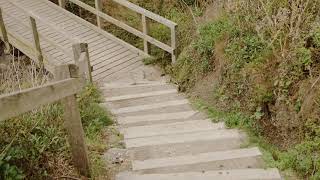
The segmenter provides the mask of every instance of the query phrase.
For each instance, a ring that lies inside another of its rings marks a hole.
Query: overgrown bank
[[[248,130],[256,137],[260,137],[261,145],[269,143],[275,147],[265,146],[274,160],[273,165],[283,170],[291,169],[297,172],[302,178],[319,179],[320,175],[320,84],[319,80],[320,74],[320,49],[319,38],[320,32],[319,17],[319,7],[320,1],[316,0],[306,1],[282,1],[274,0],[240,1],[234,0],[220,4],[223,10],[212,19],[199,26],[198,31],[191,45],[185,48],[181,54],[176,65],[172,69],[173,80],[177,83],[182,91],[186,91],[202,101],[202,106],[211,111],[214,117],[224,117],[229,127],[240,127]],[[209,11],[205,13],[213,13]]]
[[[64,128],[63,109],[61,103],[55,103],[30,112],[16,118],[9,119],[0,123],[0,179],[63,179],[78,178],[79,176],[72,163],[70,148],[67,140],[67,136]],[[104,133],[105,127],[113,123],[106,111],[99,105],[101,98],[99,90],[93,85],[88,85],[77,98],[79,104],[82,121],[85,132],[87,146],[88,144],[90,162],[92,166],[93,177],[103,177],[107,175],[104,163],[102,156],[106,148]],[[30,61],[22,55],[19,59],[8,54],[6,59],[1,59],[0,64],[6,67],[0,70],[0,90],[1,94],[39,85],[46,83],[51,78],[49,74],[43,73]]]

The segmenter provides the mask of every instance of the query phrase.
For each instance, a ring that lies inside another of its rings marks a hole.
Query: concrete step
[[[103,90],[103,94],[106,96],[104,97],[119,96],[134,94],[148,93],[157,91],[176,90],[178,89],[174,86],[167,84],[151,85],[151,86],[147,85],[143,86],[135,86],[135,85],[119,88],[104,88]],[[108,87],[107,85],[106,87]]]
[[[179,112],[190,111],[194,110],[191,106],[190,104],[181,104],[183,105],[178,105],[163,107],[161,107],[153,109],[146,109],[139,111],[135,112],[131,112],[121,113],[117,114],[118,117],[135,116],[144,115],[149,115],[159,113],[168,113]]]
[[[126,100],[140,98],[156,96],[165,95],[170,94],[177,93],[177,90],[175,89],[170,89],[168,90],[155,91],[136,94],[131,94],[116,96],[109,97],[104,100],[108,102],[117,101]]]
[[[153,81],[136,81],[138,82],[130,83],[126,82],[120,83],[122,82],[114,83],[105,83],[101,88],[102,90],[117,89],[125,88],[142,87],[147,87],[158,86],[165,85],[169,84],[165,82]]]
[[[150,159],[154,159],[179,156],[196,154],[212,152],[228,150],[237,149],[241,148],[241,145],[245,143],[246,139],[245,134],[234,131],[230,132],[231,131],[225,131],[230,135],[226,135],[220,138],[212,139],[203,139],[205,140],[200,139],[196,140],[177,143],[165,144],[146,146],[132,148],[128,149],[132,160],[141,160],[139,161]]]
[[[117,115],[120,114],[125,113],[129,113],[142,111],[155,109],[164,108],[172,106],[184,105],[189,104],[189,101],[187,100],[174,100],[176,101],[172,101],[157,103],[145,105],[133,106],[125,107],[117,109],[112,109],[111,112]]]
[[[258,168],[263,168],[261,156],[262,154],[258,148],[249,148],[245,149],[241,149],[224,151],[214,152],[181,156],[164,158],[158,159],[150,159],[142,161],[138,161],[136,160],[132,162],[133,171],[141,173],[149,174],[156,173],[175,173],[192,171],[197,172],[202,172],[214,170],[229,169],[235,169]]]
[[[184,100],[186,99],[184,96],[177,93],[168,93],[170,94],[166,94],[154,96],[143,97],[131,99],[126,99],[115,101],[110,102],[106,102],[110,108],[110,109],[121,108],[130,106],[134,106],[151,104],[164,102],[178,100]]]
[[[172,123],[168,124],[152,125],[133,127],[127,128],[123,128],[121,132],[123,133],[125,139],[144,137],[153,136],[163,135],[176,134],[187,133],[203,131],[216,130],[225,128],[224,123],[218,123],[214,124],[209,120],[191,120],[191,121]]]
[[[185,111],[187,112],[169,113],[162,113],[149,115],[139,116],[133,116],[121,117],[117,119],[118,123],[122,125],[131,124],[143,123],[150,122],[152,123],[158,121],[166,121],[178,119],[185,119],[190,117],[196,114],[198,112],[194,111]]]
[[[277,169],[234,169],[230,170],[209,171],[205,172],[190,172],[171,174],[146,174],[144,175],[132,173],[126,172],[128,173],[121,173],[117,175],[116,180],[282,180],[281,175]]]
[[[226,130],[222,129],[224,130],[207,131],[199,132],[187,133],[179,134],[175,134],[156,136],[147,137],[130,139],[125,139],[125,143],[127,148],[133,148],[149,146],[165,145],[191,142],[200,141],[213,141],[226,139],[233,138],[239,138],[241,137],[239,131],[235,130]]]

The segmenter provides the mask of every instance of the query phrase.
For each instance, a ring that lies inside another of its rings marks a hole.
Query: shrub
[[[320,28],[319,28],[314,32],[313,37],[313,39],[314,43],[317,48],[320,48]]]
[[[193,45],[194,47],[201,56],[205,58],[209,58],[213,55],[215,43],[230,32],[231,30],[232,32],[232,26],[228,18],[222,18],[218,20],[217,21],[211,22],[201,26],[198,31],[199,31],[199,38],[195,41]]]
[[[225,50],[227,55],[229,58],[235,69],[239,69],[243,67],[245,64],[252,63],[256,63],[260,62],[264,60],[264,57],[267,51],[267,44],[260,39],[256,34],[252,33],[239,33],[234,35],[230,40]]]

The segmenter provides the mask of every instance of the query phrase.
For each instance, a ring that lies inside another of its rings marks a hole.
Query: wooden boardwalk
[[[34,38],[30,23],[30,16],[36,20],[42,52],[44,59],[44,63],[47,69],[51,71],[53,67],[61,64],[74,63],[74,58],[72,46],[77,43],[87,43],[88,45],[90,60],[93,70],[92,74],[94,80],[99,80],[108,78],[118,73],[125,72],[143,65],[142,59],[148,56],[146,47],[144,51],[140,50],[119,39],[96,26],[75,15],[61,7],[47,0],[0,0],[0,8],[1,6],[5,26],[7,30],[8,38],[9,43],[20,50],[32,59],[37,59],[33,49],[34,45]],[[141,37],[145,39],[145,44],[155,42],[164,47],[173,53],[174,49],[171,49],[150,37],[145,30]],[[114,19],[99,11],[100,15],[103,17]],[[79,0],[72,0],[79,5],[84,5]],[[85,5],[84,8],[91,10],[91,6]],[[124,25],[114,20],[117,25]],[[137,31],[129,28],[134,33]],[[142,15],[144,21],[146,16]],[[98,16],[99,20],[102,18]]]

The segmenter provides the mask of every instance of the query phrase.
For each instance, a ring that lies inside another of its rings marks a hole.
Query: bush
[[[313,39],[314,43],[317,48],[320,48],[320,28],[319,28],[314,32],[313,37]]]
[[[280,161],[278,161],[280,169],[293,169],[306,177],[310,176],[312,177],[310,178],[315,180],[320,178],[320,155],[319,157],[320,151],[320,139],[313,141],[307,141],[295,146],[295,147],[291,149],[287,152],[280,153],[279,157]]]
[[[206,59],[211,57],[213,55],[215,43],[226,35],[232,31],[232,26],[228,18],[222,18],[218,20],[204,25],[202,25],[199,29],[199,38],[195,41],[193,45],[194,47],[201,56]]]
[[[234,35],[229,42],[226,49],[225,48],[226,53],[229,58],[235,69],[239,69],[243,67],[246,64],[252,63],[257,63],[263,61],[265,57],[264,57],[267,51],[267,44],[260,39],[256,34],[250,33],[239,33]]]

